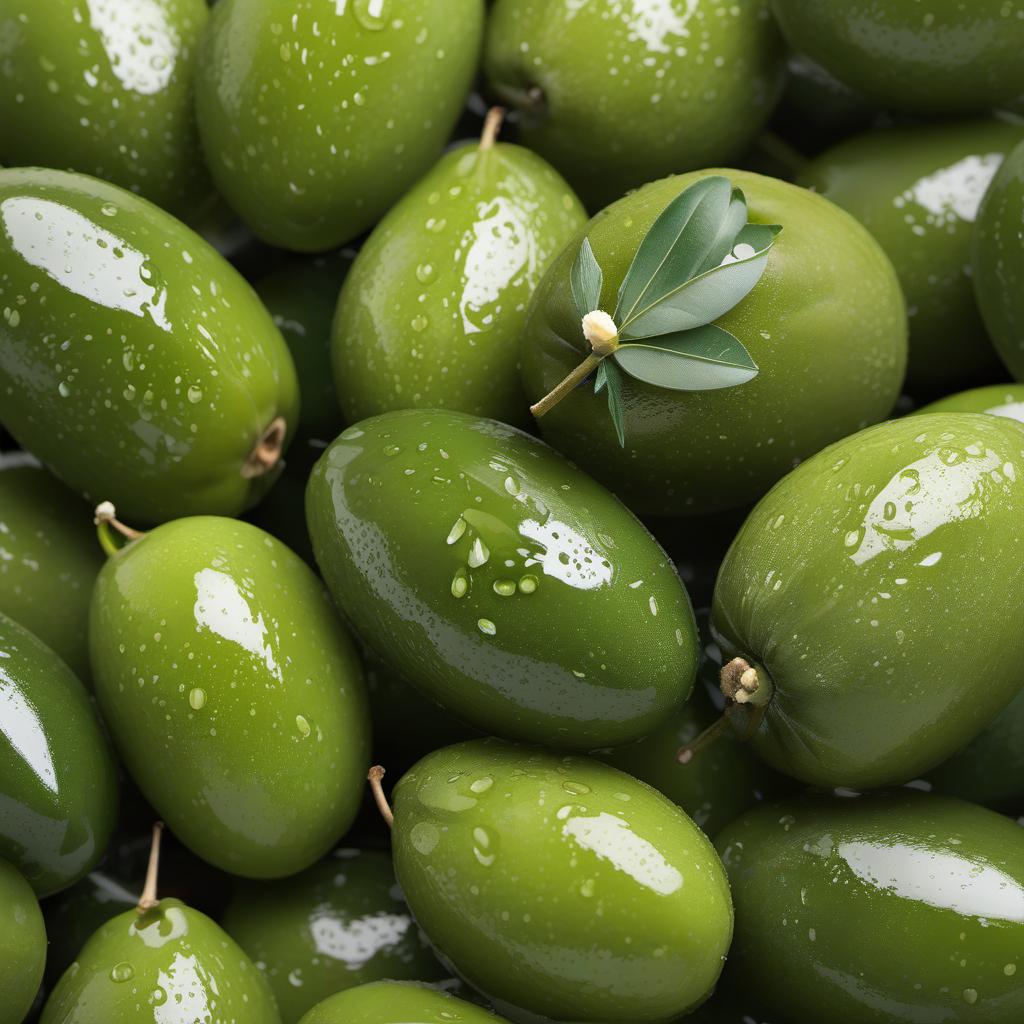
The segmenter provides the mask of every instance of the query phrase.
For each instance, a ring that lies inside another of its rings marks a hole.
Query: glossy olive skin
[[[212,188],[203,163],[194,116],[191,83],[197,45],[209,13],[203,0],[154,0],[125,7],[105,2],[83,6],[75,0],[8,0],[0,16],[0,34],[4,39],[4,58],[0,65],[0,122],[4,127],[0,158],[7,166],[36,166],[70,169],[101,178],[141,195],[180,216],[195,219],[212,197]]]
[[[966,412],[985,413],[1015,420],[1024,424],[1024,384],[998,384],[966,391],[951,395],[916,410],[915,415],[937,412]]]
[[[744,342],[761,373],[746,385],[707,392],[670,392],[624,376],[625,448],[619,447],[604,395],[594,395],[592,387],[580,387],[538,422],[545,439],[615,492],[634,512],[655,515],[696,515],[744,506],[758,499],[800,459],[888,414],[898,396],[906,361],[906,320],[903,300],[892,265],[869,233],[844,211],[802,188],[748,172],[725,170],[669,178],[649,185],[599,213],[555,261],[537,291],[522,341],[523,380],[531,403],[547,393],[584,359],[586,344],[570,294],[570,268],[586,235],[603,270],[602,308],[614,309],[617,292],[644,235],[669,202],[684,189],[709,173],[723,174],[746,193],[751,222],[782,224],[761,280],[747,298],[717,322]]]
[[[909,1020],[1014,1024],[1024,1011],[1024,832],[1012,820],[963,802],[915,792],[897,791],[857,798],[809,797],[754,809],[727,828],[716,843],[728,871],[736,906],[736,931],[728,971],[774,1020],[831,1020],[851,1024],[898,1024]]]
[[[296,1024],[306,1011],[336,992],[379,980],[439,980],[447,976],[411,918],[397,888],[389,857],[385,852],[338,849],[319,864],[292,878],[272,883],[239,883],[221,921],[225,930],[246,951],[274,989],[283,1024]]]
[[[36,636],[0,612],[0,802],[4,809],[0,822],[0,855],[13,863],[41,897],[70,886],[98,862],[110,838],[117,814],[118,790],[116,766],[87,691],[61,659]]]
[[[931,0],[927,5],[869,0],[772,0],[773,12],[790,46],[823,66],[840,81],[887,108],[924,114],[951,114],[976,112],[1000,106],[1024,93],[1024,63],[1019,59],[1024,28],[1024,7],[1005,0]]]
[[[665,554],[642,526],[601,487],[534,438],[502,424],[454,412],[407,410],[365,420],[345,431],[318,462],[307,489],[307,516],[317,562],[335,599],[363,640],[414,686],[468,723],[493,734],[574,748],[613,746],[639,738],[668,716],[690,691],[697,663],[696,627],[689,601]]]
[[[707,837],[668,799],[629,776],[599,762],[490,739],[459,744],[428,755],[401,779],[393,794],[394,823],[392,838],[396,874],[411,910],[446,962],[508,1017],[534,1015],[565,1021],[664,1021],[702,1002],[720,972],[731,935],[732,913],[727,881]]]
[[[741,154],[763,125],[778,98],[784,75],[783,49],[765,0],[749,0],[729,7],[706,0],[670,0],[657,4],[579,3],[575,0],[497,0],[489,18],[485,52],[485,69],[492,93],[521,112],[521,141],[551,162],[570,182],[592,210],[643,184],[671,173],[729,161]]]
[[[1024,123],[991,117],[981,119],[888,127],[846,140],[810,162],[797,180],[850,212],[873,234],[894,264],[908,305],[911,341],[906,386],[913,393],[934,393],[1003,377],[1001,363],[986,334],[978,312],[970,276],[971,246],[974,223],[983,195],[1007,153],[1024,138]]]
[[[871,428],[830,447],[789,474],[752,512],[727,555],[719,575],[712,612],[712,628],[727,660],[737,655],[762,668],[769,704],[751,743],[767,762],[803,781],[824,786],[875,787],[913,779],[966,744],[1000,712],[1020,690],[1024,637],[1018,622],[1024,596],[1024,533],[1024,433],[1016,422],[993,416],[958,413],[906,418]]]
[[[1014,377],[1024,382],[1024,249],[1024,142],[1006,158],[993,180],[981,204],[973,244],[974,288],[983,319],[999,353]]]
[[[518,371],[518,343],[529,301],[549,263],[586,221],[586,212],[564,179],[544,160],[522,147],[502,143],[463,146],[447,154],[383,219],[359,253],[340,297],[332,342],[335,387],[348,422],[402,408],[448,408],[524,426],[529,417]]]
[[[33,1003],[43,975],[47,949],[47,938],[42,915],[34,892],[29,884],[11,864],[0,858],[0,992],[4,993],[0,1005],[0,1024],[21,1024]]]
[[[7,429],[70,486],[95,501],[112,500],[125,518],[143,524],[200,512],[235,515],[256,499],[269,483],[269,476],[246,477],[244,463],[277,416],[294,426],[298,400],[294,368],[286,346],[270,317],[238,273],[203,240],[159,208],[112,185],[77,174],[29,169],[0,171],[0,310],[0,414]]]
[[[344,252],[329,256],[294,261],[262,277],[254,283],[254,289],[271,314],[291,353],[298,377],[302,404],[296,433],[298,440],[316,439],[327,442],[337,436],[343,425],[332,375],[330,352],[332,322],[342,284],[352,263],[352,253]]]
[[[41,1024],[189,1024],[199,1020],[213,1024],[281,1024],[269,985],[242,950],[210,918],[175,899],[162,899],[156,908],[141,914],[134,908],[101,925],[57,984],[44,1007]]]
[[[303,1017],[300,1024],[500,1024],[500,1019],[487,1011],[450,995],[421,986],[395,982],[376,982],[338,993],[322,1002]]]
[[[85,683],[89,678],[87,634],[88,610],[92,586],[103,561],[87,505],[33,461],[17,454],[0,456],[0,611],[16,619],[53,649]]]
[[[275,0],[227,0],[214,6],[202,45],[196,84],[199,128],[209,168],[220,191],[260,238],[282,248],[314,253],[345,244],[370,227],[431,166],[459,116],[478,61],[484,15],[483,0],[422,0],[414,5],[360,0],[339,4],[332,0],[295,0],[284,8]]]
[[[181,841],[209,863],[244,877],[269,878],[293,874],[318,860],[348,828],[359,806],[369,756],[366,700],[357,653],[319,581],[301,559],[267,534],[248,524],[214,517],[197,517],[168,523],[128,545],[108,560],[97,581],[89,625],[95,688],[104,718],[134,781]]]

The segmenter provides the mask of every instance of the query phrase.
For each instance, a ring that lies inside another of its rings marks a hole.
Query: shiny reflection
[[[634,833],[626,821],[605,811],[596,816],[586,817],[577,816],[569,818],[562,827],[562,834],[572,839],[583,849],[594,853],[602,860],[608,861],[615,869],[628,875],[641,885],[662,896],[672,895],[683,886],[683,877],[677,869],[667,862],[659,850],[650,842]]]
[[[124,311],[141,318],[148,316],[158,328],[169,333],[171,329],[166,317],[167,290],[146,282],[153,276],[144,254],[78,212],[57,202],[32,196],[15,196],[0,202],[0,221],[13,249],[31,266],[43,271],[62,288],[108,309]]]
[[[899,209],[913,202],[929,213],[928,221],[934,226],[942,227],[961,221],[973,223],[986,190],[1003,160],[1003,153],[990,153],[982,155],[971,155],[946,168],[942,168],[920,179],[893,201]]]
[[[679,0],[631,0],[632,11],[625,13],[630,37],[641,40],[649,52],[668,54],[679,44],[679,37],[686,37],[690,34],[687,27],[699,7],[701,0],[685,0],[685,10],[679,12]],[[670,41],[669,36],[678,37]]]
[[[1016,420],[1024,424],[1024,402],[1018,402],[1016,403],[1007,403],[985,410],[986,413],[993,415]]]
[[[528,568],[535,563],[539,563],[545,575],[552,577],[576,589],[583,590],[594,589],[610,583],[612,578],[611,564],[607,556],[594,548],[583,534],[557,519],[549,518],[543,523],[533,519],[524,520],[519,526],[519,532],[523,537],[533,541],[540,547],[523,565]]]
[[[194,575],[196,598],[193,611],[198,628],[207,629],[228,641],[237,644],[264,663],[266,667],[279,681],[283,678],[268,636],[269,631],[261,613],[254,613],[238,584],[230,575],[207,567]]]
[[[993,866],[970,861],[955,854],[922,849],[903,843],[884,845],[859,840],[839,844],[837,852],[861,881],[875,888],[890,892],[899,897],[968,916],[1024,924],[1024,889],[1016,879]]]
[[[953,447],[938,448],[902,469],[881,489],[868,508],[858,537],[850,538],[859,546],[849,556],[855,564],[862,565],[880,553],[905,551],[942,526],[981,516],[992,493],[1002,477],[1003,463],[998,454],[981,446]]]
[[[155,0],[133,0],[129,5],[122,0],[88,0],[90,25],[100,36],[113,73],[126,89],[144,95],[153,95],[164,89],[173,78],[177,55],[176,38],[162,5]]]
[[[317,952],[345,964],[348,970],[355,971],[361,969],[379,953],[401,942],[411,926],[411,920],[408,915],[383,913],[368,915],[345,923],[332,916],[315,917],[310,923],[310,931]]]
[[[57,796],[59,790],[52,754],[45,729],[34,708],[25,698],[17,682],[5,672],[0,663],[0,730],[23,761],[50,792]]]
[[[180,906],[161,904],[159,911],[155,915],[141,917],[130,925],[130,934],[138,938],[149,948],[158,949],[170,942],[175,941],[188,934],[189,930],[187,917]]]
[[[173,961],[167,970],[159,972],[157,986],[162,995],[154,999],[153,1016],[154,1024],[179,1024],[183,1021],[204,1021],[217,1019],[216,1004],[211,1005],[207,992],[207,986],[216,984],[200,966],[195,956],[175,953]]]

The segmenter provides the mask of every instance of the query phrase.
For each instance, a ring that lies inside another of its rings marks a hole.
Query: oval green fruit
[[[974,235],[973,262],[974,288],[983,319],[999,353],[1015,378],[1024,382],[1024,142],[1006,158],[993,180],[982,202]]]
[[[295,0],[283,8],[277,0],[224,0],[213,9],[202,47],[196,88],[199,127],[210,170],[220,191],[259,237],[276,246],[313,253],[347,243],[374,224],[433,163],[458,118],[479,58],[484,10],[482,0],[422,0],[413,6],[385,0]]]
[[[255,291],[272,316],[291,353],[298,376],[302,406],[296,433],[299,442],[311,439],[328,442],[334,439],[343,427],[331,367],[331,328],[340,290],[352,262],[352,255],[346,251],[331,256],[293,261],[259,278],[254,284]]]
[[[141,523],[204,512],[234,515],[253,502],[267,485],[298,414],[295,371],[284,341],[249,286],[207,243],[159,208],[114,186],[78,174],[32,169],[0,171],[0,311],[0,415],[9,431],[71,487],[96,501],[113,500],[125,516]]]
[[[1024,137],[1024,122],[991,117],[966,121],[889,127],[850,138],[817,157],[806,166],[797,180],[848,211],[873,234],[894,264],[907,302],[910,327],[910,351],[906,386],[914,393],[931,393],[1002,377],[1000,362],[981,322],[971,282],[971,242],[978,209],[986,189],[1005,157]]]
[[[1024,830],[1009,819],[962,802],[914,792],[898,791],[857,798],[810,797],[753,809],[726,829],[716,842],[727,868],[736,906],[736,931],[727,974],[774,1020],[841,1021],[845,1024],[900,1024],[907,1021],[942,1021],[951,1023],[1017,1024],[1024,1011]]]
[[[200,1021],[212,1024],[282,1024],[270,987],[248,957],[223,930],[203,914],[174,899],[162,899],[156,907],[143,913],[134,908],[101,925],[51,992],[42,1015],[41,1024],[191,1024]]]
[[[906,314],[899,285],[891,263],[865,229],[838,207],[800,187],[747,172],[719,171],[745,192],[751,222],[782,225],[759,283],[739,305],[716,322],[740,339],[761,370],[757,377],[742,386],[702,392],[667,391],[624,376],[625,448],[619,445],[604,395],[580,387],[538,422],[545,439],[618,494],[629,507],[643,515],[694,515],[740,507],[756,500],[795,464],[833,441],[888,415],[899,393],[906,362]],[[522,341],[523,380],[531,403],[547,394],[584,359],[586,344],[570,291],[570,269],[586,236],[603,271],[602,309],[615,309],[616,294],[644,236],[665,207],[688,186],[713,172],[701,172],[652,183],[600,212],[555,261],[537,291]]]
[[[307,516],[317,562],[335,599],[364,641],[411,683],[470,724],[490,733],[575,748],[617,745],[641,737],[669,715],[690,691],[697,661],[695,625],[689,600],[665,554],[642,526],[601,487],[535,439],[503,424],[454,412],[406,410],[369,419],[345,431],[318,462],[307,489]]]
[[[969,390],[948,396],[915,411],[915,415],[931,413],[965,412],[982,413],[1004,417],[1024,423],[1024,384],[998,384]]]
[[[91,524],[88,506],[32,460],[18,454],[0,456],[0,611],[17,620],[61,656],[84,683],[90,676],[87,635],[89,602],[94,581],[104,560]]]
[[[361,800],[369,743],[366,701],[358,656],[320,583],[301,559],[267,534],[248,524],[215,517],[194,517],[163,525],[114,554],[100,573],[93,596],[90,641],[96,693],[105,719],[134,781],[181,841],[205,860],[234,874],[262,878],[290,875],[311,865],[335,843],[353,820]]]
[[[304,1016],[299,1024],[500,1024],[500,1019],[487,1011],[448,994],[418,985],[387,981],[368,984],[341,992],[323,1001]]]
[[[925,6],[915,3],[878,3],[873,0],[773,0],[774,15],[791,47],[815,60],[846,85],[887,108],[924,114],[954,114],[981,111],[1000,106],[1024,94],[1024,63],[1020,58],[1024,26],[1024,9],[1014,0],[932,0]]]
[[[446,962],[509,1017],[525,1014],[571,1022],[663,1022],[702,1002],[719,976],[731,936],[732,912],[727,881],[709,840],[677,806],[641,782],[598,761],[490,740],[463,743],[428,755],[403,777],[394,791],[393,849],[396,873],[412,912]]]
[[[81,4],[73,0],[11,0],[4,4],[0,19],[4,58],[0,65],[0,122],[4,127],[0,159],[9,166],[34,166],[70,169],[110,181],[184,217],[196,219],[212,197],[212,185],[205,171],[195,122],[191,84],[197,46],[209,12],[205,0],[147,0],[124,7],[112,2]]]
[[[66,888],[91,869],[103,854],[115,825],[118,801],[117,769],[87,691],[62,660],[36,636],[0,612],[0,806],[0,857],[11,860],[41,897]]]
[[[795,469],[752,511],[722,565],[714,598],[712,627],[726,658],[742,657],[757,672],[755,750],[772,765],[804,781],[823,786],[872,787],[907,781],[939,763],[978,734],[1020,691],[1024,640],[1019,618],[1024,602],[1024,433],[1016,422],[988,415],[953,413],[901,419],[866,430],[833,446]]]
[[[47,951],[47,938],[43,919],[36,896],[29,884],[11,864],[0,858],[0,992],[4,993],[0,1006],[0,1024],[22,1024],[32,1005],[42,980]]]
[[[551,162],[570,182],[589,206],[596,208],[620,197],[628,190],[673,172],[729,161],[743,152],[758,132],[778,99],[784,75],[783,48],[765,0],[725,6],[706,0],[666,0],[657,4],[581,4],[576,0],[497,0],[489,17],[484,66],[493,93],[519,111],[522,142]]]
[[[236,888],[220,923],[249,955],[273,988],[284,1024],[295,1024],[309,1009],[335,993],[379,980],[433,981],[447,977],[412,919],[398,889],[389,856],[384,852],[344,848],[333,851],[327,859],[295,877],[271,883],[241,883]]]
[[[565,181],[544,160],[522,147],[495,142],[487,134],[481,143],[450,151],[382,220],[358,255],[341,295],[331,343],[336,389],[348,422],[402,408],[448,408],[522,425],[529,416],[518,372],[518,342],[531,296],[552,259],[587,220],[585,211]]]

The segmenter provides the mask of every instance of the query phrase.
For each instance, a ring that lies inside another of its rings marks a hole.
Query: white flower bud
[[[583,332],[595,355],[603,357],[612,354],[618,347],[618,330],[611,316],[606,312],[599,310],[595,310],[583,317],[582,322]]]

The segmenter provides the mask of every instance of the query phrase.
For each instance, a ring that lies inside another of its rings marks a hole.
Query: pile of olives
[[[0,1024],[1020,1024],[1024,1019],[1024,0],[0,0]]]

